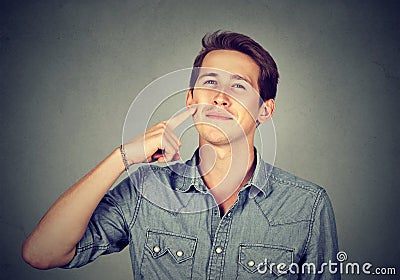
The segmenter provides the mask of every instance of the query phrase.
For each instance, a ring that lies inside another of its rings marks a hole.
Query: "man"
[[[42,269],[57,267],[71,268],[84,265],[101,255],[119,251],[129,244],[134,278],[157,279],[221,279],[276,278],[280,276],[289,279],[339,279],[341,275],[331,273],[326,269],[322,271],[307,271],[301,269],[302,264],[314,265],[317,270],[326,263],[336,260],[338,245],[333,210],[326,192],[320,187],[265,163],[254,147],[254,135],[258,125],[269,120],[274,113],[278,74],[274,60],[260,45],[245,35],[229,32],[217,32],[203,37],[203,48],[195,60],[189,89],[186,98],[187,110],[167,121],[156,124],[145,132],[114,151],[96,167],[70,188],[55,202],[23,245],[23,259],[33,266]],[[121,173],[131,165],[150,162],[169,162],[178,160],[181,142],[173,130],[192,115],[199,137],[199,148],[188,162],[164,166],[144,165],[113,189],[108,191]],[[154,192],[159,199],[153,201]]]

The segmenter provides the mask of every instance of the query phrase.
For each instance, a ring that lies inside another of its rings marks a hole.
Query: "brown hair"
[[[202,45],[203,47],[197,57],[195,58],[191,75],[190,84],[190,88],[193,89],[199,73],[199,69],[202,65],[203,60],[208,53],[214,50],[235,50],[250,56],[256,63],[260,69],[258,80],[258,85],[260,92],[260,96],[263,101],[276,98],[277,87],[279,75],[276,63],[268,52],[260,45],[248,36],[242,34],[226,31],[223,32],[217,31],[213,33],[207,33],[202,39]]]

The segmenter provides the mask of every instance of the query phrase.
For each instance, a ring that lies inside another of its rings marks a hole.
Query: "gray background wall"
[[[120,143],[124,117],[135,95],[154,79],[173,70],[189,67],[200,48],[200,39],[206,32],[222,29],[232,30],[250,35],[267,48],[277,61],[281,75],[274,121],[276,126],[278,143],[276,165],[327,188],[335,209],[341,250],[345,250],[352,262],[370,262],[376,267],[397,267],[397,278],[400,272],[398,200],[399,132],[399,88],[400,28],[397,14],[399,7],[396,1],[197,1],[149,1],[145,2],[123,1],[0,1],[0,51],[1,137],[2,171],[0,205],[1,245],[0,276],[4,279],[129,279],[131,275],[128,251],[104,257],[92,264],[78,270],[64,270],[38,271],[24,264],[20,256],[20,245],[54,200]],[[343,279],[395,279],[391,277],[346,275]]]

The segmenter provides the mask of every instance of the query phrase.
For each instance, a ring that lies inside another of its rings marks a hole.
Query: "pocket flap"
[[[189,236],[168,232],[153,230],[148,230],[147,233],[146,243],[146,247],[150,252],[153,258],[157,258],[163,255],[168,252],[173,258],[177,263],[183,262],[193,257],[195,250],[197,242],[197,238]]]
[[[293,261],[293,249],[281,246],[276,245],[256,244],[241,244],[239,248],[239,262],[248,272],[253,273],[257,272],[262,273],[273,273],[278,276],[287,273],[288,270]]]

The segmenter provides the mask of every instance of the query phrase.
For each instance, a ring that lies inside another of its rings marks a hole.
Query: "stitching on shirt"
[[[77,252],[79,252],[80,253],[89,249],[95,248],[96,249],[103,249],[108,250],[110,248],[110,244],[104,245],[95,245],[92,243],[86,245],[81,247],[77,247]]]
[[[296,250],[294,248],[281,245],[270,244],[258,243],[239,243],[239,247],[260,247],[267,248],[276,249],[293,252]]]
[[[324,190],[321,190],[318,194],[316,199],[315,200],[312,211],[311,220],[309,227],[309,230],[306,243],[302,252],[301,257],[303,257],[308,249],[309,244],[311,239],[312,232],[315,220],[316,210],[321,200],[322,196],[325,192]]]
[[[168,168],[162,167],[155,165],[149,165],[149,167],[148,167],[151,171],[156,172],[156,171],[158,172],[162,172],[167,173],[166,175],[170,176],[171,174],[180,175]]]
[[[138,194],[136,195],[137,199],[137,201],[132,219],[128,226],[130,239],[131,241],[131,230],[135,223],[138,216],[139,209],[141,205],[142,197],[142,190],[139,190]],[[137,177],[142,178],[141,173],[141,168],[140,168],[136,171],[139,173]],[[141,186],[143,186],[142,182],[139,182],[139,186],[137,187],[141,188]],[[133,186],[133,182],[131,181],[132,187],[136,188],[136,186]]]
[[[144,200],[157,208],[158,208],[164,211],[173,216],[175,216],[179,213],[168,211],[164,208],[161,207],[155,203],[154,203],[143,195],[144,191],[144,181],[146,181],[148,177],[148,172],[146,172],[142,179],[141,183],[140,181],[140,186],[141,188],[140,193],[141,201]],[[168,176],[172,174],[172,172],[168,169],[164,169],[157,166],[150,166],[151,171],[154,172],[153,168],[158,169],[159,172],[166,172],[170,174]]]
[[[140,184],[141,188],[140,193],[140,201],[144,200],[151,204],[152,205],[168,213],[169,215],[176,216],[183,213],[182,209],[186,208],[189,203],[194,199],[194,195],[188,200],[186,205],[182,205],[177,209],[173,211],[168,210],[155,203],[143,195],[144,191],[144,181],[146,181],[148,177],[148,172],[146,172],[142,179],[142,180]],[[167,176],[173,175],[171,176],[180,176],[180,175],[168,169],[162,168],[164,167],[154,166],[149,167],[152,169],[154,168],[158,171],[162,173],[162,172],[166,172],[170,175]],[[179,188],[182,187],[177,185],[178,187],[175,191],[177,190],[180,191]],[[154,171],[155,173],[155,170],[151,170]],[[169,185],[172,186],[172,184]],[[172,187],[171,190],[173,190]]]
[[[269,176],[276,181],[282,183],[283,183],[296,187],[309,191],[314,193],[318,193],[319,191],[320,190],[316,190],[310,186],[303,185],[290,181],[284,180],[272,174]]]
[[[283,225],[296,224],[304,222],[309,222],[312,220],[310,219],[302,219],[294,221],[284,222],[275,222],[269,219],[265,212],[264,212],[262,207],[261,206],[259,201],[257,201],[257,198],[253,200],[260,211],[267,221],[268,225],[271,227]]]
[[[268,217],[264,212],[260,205],[256,199],[254,199],[255,204],[256,204],[260,211],[267,221],[268,225],[271,226],[271,222],[268,218]]]
[[[305,222],[309,223],[311,220],[307,219],[304,219],[300,220],[291,222],[279,223],[274,223],[270,225],[271,227],[275,226],[288,225],[292,224],[296,224],[300,223]]]
[[[170,211],[160,206],[143,196],[142,195],[142,200],[144,200],[153,206],[167,213],[172,216],[176,216],[182,213],[183,212],[175,211]]]
[[[239,252],[241,252],[241,249],[244,248],[258,248],[271,249],[283,251],[290,253],[290,263],[292,263],[294,262],[294,258],[295,248],[285,246],[281,245],[270,244],[254,243],[239,243]]]
[[[113,203],[116,207],[120,213],[121,216],[123,220],[125,228],[127,229],[128,233],[130,232],[129,228],[124,212],[118,202],[111,196],[108,196],[109,200],[113,202]]]
[[[177,185],[175,190],[178,191],[187,191],[185,185],[185,182],[188,177],[184,176],[181,175],[170,169],[165,167],[161,167],[156,165],[150,165],[149,167],[154,173],[156,172],[160,172],[167,176],[176,176],[177,179],[182,180],[181,184]],[[196,180],[198,180],[200,176],[198,175],[196,169],[195,172],[193,179]],[[185,167],[185,175],[187,171],[186,168],[188,167]],[[185,190],[181,190],[181,188],[185,188]],[[187,189],[189,189],[190,185],[189,187]]]
[[[294,262],[294,255],[296,250],[295,248],[279,245],[268,244],[254,243],[239,243],[238,251],[237,268],[237,273],[236,271],[237,276],[239,276],[239,272],[240,266],[244,267],[245,265],[243,261],[242,262],[241,254],[243,251],[243,249],[248,249],[261,248],[266,250],[271,249],[275,250],[284,251],[285,253],[290,255],[290,260],[287,264],[293,264]],[[277,261],[279,260],[275,259],[271,261]],[[282,275],[280,274],[279,273],[278,277]],[[274,274],[276,274],[275,271]]]
[[[224,222],[228,223],[227,228],[225,234],[225,238],[221,239],[226,241],[224,243],[224,248],[221,254],[222,254],[221,259],[222,257],[222,265],[219,271],[220,271],[220,275],[223,275],[223,271],[225,267],[225,260],[227,244],[229,244],[229,240],[230,241],[228,237],[230,234],[232,226],[232,219],[228,219],[230,220]],[[220,229],[222,220],[221,220],[218,225],[216,230],[214,234],[213,241],[211,246],[212,250],[216,250],[216,242],[215,233],[217,233]],[[232,213],[238,206],[238,199],[233,205],[231,208]],[[211,279],[212,275],[211,273],[211,269],[212,265],[209,265],[208,271],[209,274],[208,279]],[[211,255],[208,262],[208,264],[210,264],[212,260],[212,259]]]
[[[166,235],[171,236],[187,239],[194,241],[197,243],[198,240],[197,237],[192,236],[188,235],[180,234],[163,230],[160,230],[148,228],[146,231],[146,236],[151,233]],[[193,248],[193,250],[195,246],[194,244]]]
[[[186,263],[186,261],[190,261],[193,263],[190,267],[190,279],[192,278],[194,265],[195,261],[195,254],[198,241],[198,238],[196,237],[165,231],[155,229],[147,228],[146,231],[146,235],[143,248],[142,251],[142,255],[141,259],[139,263],[139,274],[143,277],[142,273],[144,258],[146,254],[150,254],[151,257],[153,255],[152,254],[151,250],[148,245],[149,243],[149,235],[152,234],[156,235],[156,237],[158,237],[163,238],[159,236],[163,234],[163,237],[168,236],[181,238],[185,242],[190,241],[190,246],[191,256],[184,260]],[[169,249],[171,248],[167,248],[166,251],[168,254],[173,255],[173,252]],[[165,253],[161,254],[164,255]]]
[[[259,203],[255,200],[255,202],[260,211],[267,221],[268,225],[271,227],[285,225],[296,224],[304,222],[308,222],[307,223],[311,221],[311,219],[304,219],[288,222],[273,222],[269,220],[267,215],[264,212]]]
[[[198,241],[198,238],[196,237],[171,232],[160,230],[155,229],[147,228],[146,233],[145,248],[147,248],[151,253],[151,247],[147,246],[152,245],[149,241],[151,235],[155,235],[156,240],[157,239],[163,239],[171,237],[178,238],[179,242],[184,242],[189,245],[190,255],[183,260],[186,261],[190,259],[194,259],[196,249]],[[174,253],[168,245],[165,250],[172,256],[174,256]]]

